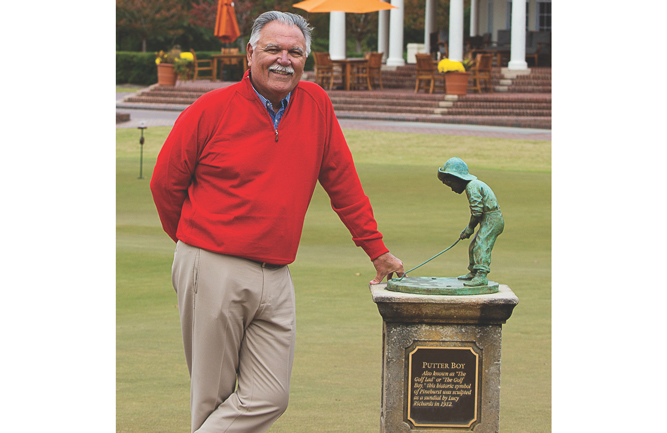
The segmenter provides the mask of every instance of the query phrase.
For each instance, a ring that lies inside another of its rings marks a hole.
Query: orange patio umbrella
[[[313,13],[326,12],[366,13],[397,8],[389,3],[378,0],[306,0],[293,5],[293,7],[300,8]]]
[[[229,43],[235,41],[240,35],[240,33],[237,22],[234,7],[234,3],[230,0],[219,0],[217,11],[217,15],[214,35],[224,43]]]

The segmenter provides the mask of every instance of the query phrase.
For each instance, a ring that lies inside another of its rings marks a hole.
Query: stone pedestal
[[[373,299],[383,319],[383,355],[381,421],[381,433],[426,432],[456,432],[497,433],[499,425],[501,347],[502,326],[511,315],[519,300],[509,287],[501,284],[497,293],[480,295],[426,295],[388,291],[385,284],[370,286]]]

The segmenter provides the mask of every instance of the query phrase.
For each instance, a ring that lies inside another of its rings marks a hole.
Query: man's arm
[[[178,240],[176,235],[183,205],[188,193],[188,189],[193,175],[197,157],[197,121],[191,114],[191,110],[186,110],[178,119],[159,153],[150,184],[150,188],[164,230],[176,243]]]
[[[391,254],[383,242],[382,234],[378,231],[370,201],[363,191],[351,154],[336,118],[332,110],[327,148],[325,152],[319,178],[320,182],[331,199],[331,206],[352,235],[354,243],[365,251],[372,261],[377,273],[376,277],[370,284],[379,284],[388,274],[390,279],[393,273],[403,274],[403,266],[401,261]]]

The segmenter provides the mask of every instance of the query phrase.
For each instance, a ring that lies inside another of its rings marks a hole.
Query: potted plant
[[[187,81],[191,79],[194,73],[194,62],[192,53],[181,53],[179,58],[175,60],[174,64],[174,70],[177,76],[179,81]]]
[[[455,95],[464,95],[467,93],[468,81],[471,74],[467,71],[472,67],[473,62],[467,59],[461,62],[447,59],[442,59],[438,64],[438,71],[445,74],[445,93]]]
[[[179,59],[181,54],[179,45],[174,47],[168,52],[161,51],[156,53],[156,58],[155,63],[157,64],[158,74],[158,85],[174,86],[177,78],[176,73],[174,69],[174,65],[177,59]]]

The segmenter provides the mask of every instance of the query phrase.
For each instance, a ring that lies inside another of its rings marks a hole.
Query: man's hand
[[[390,280],[395,272],[400,278],[404,273],[403,262],[391,254],[392,253],[387,252],[374,260],[373,263],[377,272],[376,278],[369,283],[373,285],[381,283],[384,277],[388,275],[387,279]]]

